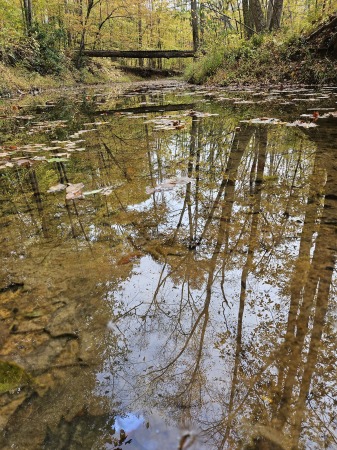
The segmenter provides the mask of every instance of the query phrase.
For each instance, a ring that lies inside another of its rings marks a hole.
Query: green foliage
[[[36,48],[35,61],[30,63],[33,69],[42,75],[55,73],[59,75],[63,70],[65,61],[62,52],[60,51],[61,43],[65,39],[65,34],[64,30],[47,25],[42,26],[36,24],[32,33],[32,39],[34,39],[36,43]]]
[[[60,42],[64,37],[64,32],[60,29],[55,29],[49,26],[40,26],[36,24],[31,32],[30,36],[21,38],[8,43],[0,54],[0,59],[11,66],[21,65],[26,69],[37,72],[42,75],[51,74],[60,74],[64,68],[65,60],[63,53],[60,49]]]
[[[208,50],[206,54],[195,61],[186,69],[185,74],[185,78],[189,81],[198,84],[205,82],[208,78],[215,74],[218,69],[222,66],[224,60],[225,54],[225,49],[223,45],[221,46],[216,46]]]
[[[313,84],[325,84],[337,82],[336,68],[337,64],[333,58],[321,57],[316,51],[315,44],[310,46],[302,34],[288,33],[285,37],[282,32],[274,33],[256,34],[249,40],[238,38],[234,39],[225,46],[218,46],[208,49],[207,54],[203,56],[195,63],[187,68],[185,75],[188,80],[198,84],[208,81],[225,85],[238,82],[242,84],[267,83],[299,82]]]

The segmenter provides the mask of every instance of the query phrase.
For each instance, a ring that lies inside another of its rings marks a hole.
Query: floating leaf
[[[30,115],[19,115],[15,116],[15,119],[22,120],[30,120],[34,119],[34,116]]]
[[[60,153],[56,153],[54,156],[58,158],[66,157],[67,159],[70,155],[68,153],[64,152]]]
[[[101,190],[101,194],[104,195],[108,196],[109,195],[113,192],[113,188],[111,187],[106,187]]]
[[[47,160],[45,156],[36,156],[32,158],[32,160],[37,161],[45,161]]]
[[[93,195],[99,193],[101,193],[102,189],[97,189],[95,190],[83,192],[83,195],[86,196]]]
[[[62,158],[54,157],[55,158],[51,158],[47,160],[49,163],[54,162],[65,162],[70,161],[66,158]]]
[[[11,162],[5,162],[3,165],[3,162],[0,162],[0,169],[9,168],[15,167],[13,166],[15,165]]]
[[[184,115],[187,115],[193,117],[203,118],[206,117],[217,116],[220,114],[202,112],[198,111],[191,110]]]
[[[84,198],[82,190],[84,188],[84,184],[82,183],[78,183],[76,184],[69,184],[67,188],[66,189],[66,200],[71,200]]]
[[[274,124],[278,125],[283,124],[285,123],[276,118],[260,117],[262,118],[256,118],[248,120],[242,120],[239,122],[243,123],[260,124]]]
[[[289,123],[285,124],[289,127],[294,127],[296,126],[304,128],[313,128],[318,126],[318,125],[312,122],[304,122],[300,120],[298,120],[291,123]]]
[[[55,185],[50,187],[47,191],[47,193],[52,193],[59,192],[65,189],[66,189],[67,186],[63,184],[60,183],[60,184]]]
[[[138,251],[123,255],[117,262],[118,265],[124,265],[129,263],[139,258],[143,255],[142,252]]]
[[[21,167],[30,167],[32,164],[31,160],[27,159],[20,159],[16,161],[17,165]]]
[[[153,194],[154,192],[158,192],[168,190],[172,190],[175,186],[179,185],[183,185],[189,183],[193,181],[194,180],[188,177],[177,177],[165,180],[164,181],[164,182],[160,184],[153,188],[146,187],[146,193],[149,194]]]

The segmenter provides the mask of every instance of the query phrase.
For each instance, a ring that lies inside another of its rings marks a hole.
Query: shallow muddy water
[[[337,178],[337,88],[307,89],[234,90],[198,88],[174,81],[81,89],[15,99],[1,103],[0,169],[0,447],[4,449],[133,449],[137,450],[306,449],[337,449],[337,328],[336,324]]]

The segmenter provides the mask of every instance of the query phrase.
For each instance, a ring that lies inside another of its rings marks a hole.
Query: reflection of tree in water
[[[326,391],[321,392],[314,384],[310,390],[311,383],[319,380],[313,380],[319,355],[325,352],[322,337],[329,305],[330,294],[337,249],[336,242],[336,170],[334,166],[335,154],[335,145],[330,145],[329,141],[332,137],[327,128],[323,127],[310,134],[311,139],[316,143],[318,148],[315,158],[315,165],[310,186],[310,193],[306,208],[306,214],[301,237],[301,244],[291,286],[291,297],[286,334],[284,340],[280,361],[279,376],[275,392],[275,398],[273,408],[273,425],[278,429],[289,428],[292,448],[298,448],[303,423],[307,415],[307,408],[315,409],[323,396],[330,395]],[[326,436],[324,445],[337,444],[337,438],[333,431],[335,427],[331,423],[333,416],[325,423],[324,419],[317,411],[312,421],[312,426],[317,425]],[[314,242],[314,250],[312,256],[310,252]]]
[[[155,400],[157,392],[161,392],[161,404],[186,423],[198,419],[203,425],[205,436],[212,437],[216,448],[240,448],[251,434],[254,448],[298,448],[301,433],[320,443],[320,430],[327,434],[326,442],[335,439],[330,428],[313,408],[325,399],[311,393],[316,390],[311,383],[325,383],[323,372],[317,380],[314,375],[324,344],[322,337],[329,303],[336,249],[335,234],[336,213],[334,191],[333,164],[326,164],[326,156],[316,152],[312,162],[305,149],[291,155],[292,163],[286,162],[286,171],[279,175],[288,181],[280,204],[273,205],[269,203],[274,186],[265,174],[273,172],[272,165],[280,167],[280,160],[270,153],[266,128],[243,128],[236,134],[227,157],[223,178],[206,215],[200,198],[202,190],[199,174],[200,160],[197,136],[204,123],[192,122],[188,174],[197,180],[193,193],[191,183],[187,185],[176,227],[165,238],[173,253],[163,255],[165,262],[153,300],[143,315],[145,323],[152,316],[150,331],[159,326],[167,338],[157,355],[160,365],[149,370],[145,378]],[[213,329],[219,324],[214,315],[214,308],[224,311],[225,329],[219,336],[233,336],[234,351],[230,344],[224,342],[222,357],[231,362],[232,374],[226,369],[227,375],[218,383],[225,388],[215,387],[208,375],[210,360],[218,357],[212,350],[216,336]],[[272,285],[273,281],[268,274],[269,268],[283,277],[282,285],[287,285],[292,266],[294,270],[288,289],[282,288],[284,295],[290,294],[290,306],[287,320],[283,304],[267,295],[262,295],[262,300],[255,301],[251,291],[252,280],[268,275],[267,280]],[[270,265],[278,255],[277,245],[287,250],[287,234],[297,229],[291,216],[298,217],[305,214],[297,257],[293,251],[285,252],[284,267]],[[235,332],[233,326],[233,294],[228,295],[228,272],[233,266],[233,258],[238,258],[242,267]],[[159,291],[171,281],[181,289],[178,304],[171,302],[168,310]],[[247,319],[255,308],[258,320],[254,332],[246,334]],[[180,235],[189,237],[185,241],[190,250],[179,256],[174,256],[175,245],[182,251]],[[247,173],[249,195],[236,191],[240,185],[246,193],[245,181],[237,178],[243,169]],[[301,177],[303,166],[308,166],[310,160],[312,175],[307,184]],[[216,419],[210,405],[215,402],[223,411],[223,417]],[[276,304],[272,308],[272,321],[265,320],[261,305],[268,311],[275,300]],[[245,213],[240,215],[234,206],[240,197]],[[207,260],[204,256],[203,239],[213,246],[207,248]],[[301,206],[301,196],[308,191],[307,205]],[[309,434],[303,423],[310,423],[316,431]],[[249,154],[250,167],[245,166]],[[326,193],[324,209],[321,204]],[[199,284],[193,282],[199,276]],[[274,205],[279,217],[273,211]]]
[[[15,204],[27,228],[59,236],[66,235],[92,243],[103,241],[109,243],[104,250],[108,255],[118,245],[121,251],[136,250],[144,256],[139,264],[152,284],[138,295],[133,286],[129,295],[135,300],[130,306],[121,288],[121,311],[116,313],[116,335],[125,347],[106,351],[111,376],[106,382],[111,392],[111,385],[124,377],[113,394],[145,409],[156,407],[188,428],[197,421],[210,448],[241,448],[252,438],[254,448],[301,447],[301,438],[322,444],[320,433],[326,434],[325,443],[333,442],[333,406],[329,399],[335,382],[326,367],[335,367],[333,339],[335,334],[325,318],[334,313],[330,300],[335,253],[336,193],[333,145],[326,144],[326,135],[334,132],[321,125],[321,134],[315,130],[308,137],[326,152],[313,152],[308,142],[291,129],[292,142],[287,146],[283,143],[285,131],[261,127],[243,126],[234,133],[234,126],[221,117],[211,121],[192,117],[182,133],[161,135],[154,133],[150,125],[139,123],[125,133],[125,119],[87,139],[91,152],[71,166],[58,161],[53,167],[59,183],[83,181],[94,188],[116,183],[117,187],[109,198],[94,197],[89,203],[62,203],[62,208],[40,192],[50,185],[37,171],[30,170],[20,188],[20,202]],[[176,174],[187,175],[194,180],[176,191],[155,193],[150,199],[144,194],[147,183],[153,186]],[[59,421],[45,439],[57,439],[58,430],[69,439],[94,419],[85,412],[72,422]],[[103,411],[97,417],[97,425],[107,417]],[[136,280],[138,267],[136,263],[130,285]],[[297,243],[297,230],[301,230],[298,250]],[[119,260],[111,256],[114,265]]]

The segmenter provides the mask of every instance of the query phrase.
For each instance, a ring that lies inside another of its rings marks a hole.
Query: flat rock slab
[[[78,335],[78,324],[76,318],[76,305],[71,303],[58,309],[53,315],[50,321],[50,323],[45,329],[51,336],[55,338],[65,336],[71,336],[77,339]]]

